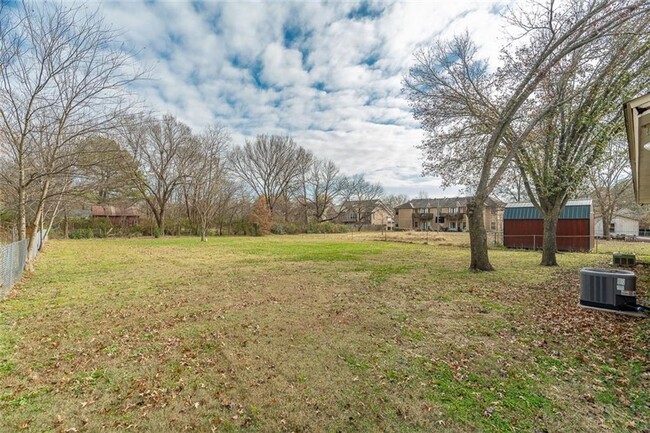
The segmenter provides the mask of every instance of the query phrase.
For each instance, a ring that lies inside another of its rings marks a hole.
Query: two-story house
[[[390,230],[393,226],[393,215],[390,209],[380,200],[364,200],[360,201],[347,201],[342,204],[340,210],[340,214],[337,219],[339,223],[355,225],[362,227],[370,227],[381,228]]]
[[[403,230],[415,230],[424,231],[428,230],[449,231],[468,231],[469,222],[467,212],[467,204],[470,197],[457,197],[455,198],[414,199],[395,208],[395,228]],[[495,199],[489,198],[485,201],[484,218],[486,230],[499,232],[503,230],[503,221],[504,203]]]

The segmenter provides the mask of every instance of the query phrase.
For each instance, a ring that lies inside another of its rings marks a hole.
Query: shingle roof
[[[427,208],[458,207],[465,207],[467,203],[472,197],[448,197],[446,198],[437,198],[415,199],[396,207],[396,209],[406,209]],[[489,207],[494,206],[499,206],[503,207],[504,203],[498,200],[489,197],[485,202],[485,205]]]
[[[125,208],[121,208],[113,206],[92,206],[91,211],[93,216],[139,216],[139,212],[136,208],[132,207]]]
[[[342,209],[362,209],[366,212],[373,212],[376,208],[382,207],[388,212],[392,215],[393,211],[386,206],[381,200],[365,200],[357,201],[352,200],[348,201],[345,201],[341,206]]]

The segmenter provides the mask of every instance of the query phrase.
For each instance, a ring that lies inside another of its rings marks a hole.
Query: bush
[[[271,233],[279,235],[288,235],[304,233],[313,234],[323,234],[342,233],[346,233],[350,231],[350,227],[346,225],[329,222],[323,222],[319,223],[315,223],[307,225],[292,223],[277,223],[272,226]]]
[[[69,234],[69,238],[72,239],[89,239],[94,237],[94,232],[92,228],[80,228],[82,229],[77,229],[70,232]]]

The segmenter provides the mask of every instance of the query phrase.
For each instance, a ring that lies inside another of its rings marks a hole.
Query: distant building
[[[592,200],[574,200],[567,202],[560,215],[557,226],[556,235],[557,249],[561,251],[590,251],[594,245],[594,220],[592,204]],[[543,216],[532,203],[510,203],[506,205],[504,215],[503,243],[507,248],[541,249],[543,245]]]
[[[347,201],[342,204],[340,208],[340,213],[337,219],[339,223],[345,224],[356,225],[360,227],[373,228],[378,228],[391,230],[394,222],[391,210],[380,200],[365,200],[361,201]]]
[[[395,207],[395,228],[402,230],[415,230],[424,231],[429,230],[452,231],[468,231],[469,221],[467,213],[467,204],[471,197],[457,197],[455,198],[437,198],[415,199]],[[485,202],[484,215],[485,230],[500,232],[503,228],[503,213],[504,203],[489,197]]]
[[[611,237],[624,236],[639,236],[639,224],[640,218],[633,213],[622,210],[615,215],[610,223],[609,233]],[[595,236],[602,238],[604,234],[602,217],[596,217],[595,220]]]
[[[108,219],[112,225],[121,226],[132,226],[139,223],[140,214],[138,210],[133,207],[122,208],[113,206],[91,206],[91,217],[94,219],[99,219],[103,218]]]

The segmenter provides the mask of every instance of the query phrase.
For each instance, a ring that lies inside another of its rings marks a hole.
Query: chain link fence
[[[28,252],[28,246],[29,240],[27,239],[5,245],[0,245],[0,298],[1,300],[20,279],[25,267],[25,263],[29,253],[30,259],[34,259],[47,239],[47,233],[37,232],[36,241],[31,251]]]

